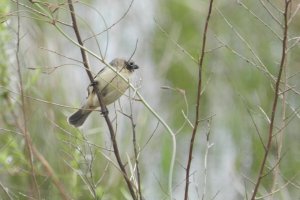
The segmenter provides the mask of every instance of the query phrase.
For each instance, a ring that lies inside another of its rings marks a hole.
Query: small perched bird
[[[124,80],[115,72],[113,70],[106,66],[95,76],[93,84],[97,84],[99,90],[105,105],[108,105],[112,103],[122,96],[128,88],[129,84]],[[97,95],[94,90],[90,91],[89,90],[89,94],[85,103],[82,107],[68,118],[68,122],[73,126],[78,127],[82,125],[93,110],[100,106],[98,100]],[[110,62],[110,65],[116,69],[124,78],[129,79],[132,74],[133,74],[134,70],[140,68],[132,61],[127,61],[123,59],[117,58]]]

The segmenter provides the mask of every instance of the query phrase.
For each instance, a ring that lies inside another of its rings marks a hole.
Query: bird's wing
[[[105,70],[106,67],[103,67],[94,77],[94,79]]]

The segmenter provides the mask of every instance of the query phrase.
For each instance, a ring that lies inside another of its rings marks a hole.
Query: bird
[[[129,82],[120,77],[117,73],[107,66],[105,66],[102,70],[101,69],[94,78],[94,82],[90,86],[96,84],[99,90],[104,105],[108,105],[114,102],[122,96],[126,91],[129,87]],[[83,106],[74,113],[68,118],[68,122],[75,127],[81,127],[91,112],[100,106],[99,101],[97,95],[93,89],[93,87],[88,87],[88,96]],[[120,58],[114,58],[110,63],[111,67],[112,67],[122,75],[125,79],[129,80],[135,70],[140,67],[134,63],[136,62],[130,60],[128,61],[124,59]]]

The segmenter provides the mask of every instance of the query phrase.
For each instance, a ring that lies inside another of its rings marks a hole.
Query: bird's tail
[[[82,125],[85,121],[89,115],[92,111],[93,110],[87,110],[87,107],[86,109],[84,105],[83,107],[74,113],[68,118],[68,122],[72,125],[76,127],[78,127]]]

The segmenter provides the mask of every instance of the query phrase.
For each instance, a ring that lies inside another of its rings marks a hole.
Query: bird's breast
[[[108,105],[112,103],[122,96],[125,93],[129,86],[128,82],[124,80],[121,77],[111,70],[107,70],[102,73],[95,79],[98,83],[98,87],[101,94],[103,98],[104,105]],[[97,107],[99,104],[98,100],[96,95],[94,95],[93,101],[93,105]],[[129,73],[125,73],[121,71],[121,73],[127,80],[129,77]]]

